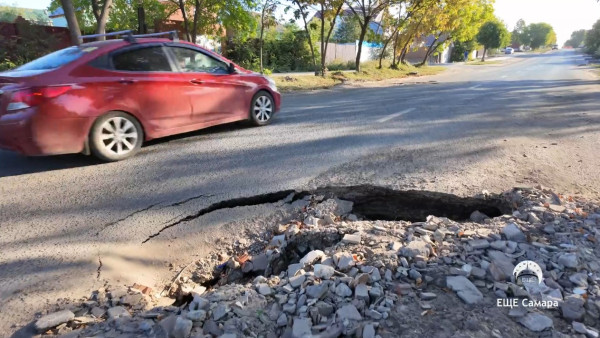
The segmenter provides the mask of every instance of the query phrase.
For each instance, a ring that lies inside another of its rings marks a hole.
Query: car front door
[[[248,114],[248,106],[252,89],[249,83],[242,80],[240,74],[229,72],[227,63],[212,56],[198,49],[191,48],[185,45],[172,44],[168,48],[180,72],[182,82],[180,89],[184,95],[188,96],[191,102],[192,110],[192,119],[195,124],[214,124],[230,122],[246,118]]]
[[[190,102],[178,91],[179,75],[176,68],[167,55],[165,48],[162,44],[145,44],[136,46],[123,48],[112,53],[111,60],[113,72],[119,80],[119,98],[123,100],[131,100],[130,105],[136,106],[141,117],[155,130],[161,135],[168,135],[170,130],[176,129],[191,124],[192,111]]]

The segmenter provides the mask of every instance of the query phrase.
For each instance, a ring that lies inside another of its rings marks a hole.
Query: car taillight
[[[40,104],[45,100],[57,97],[69,91],[72,87],[70,86],[53,86],[49,87],[39,87],[26,89],[17,91],[12,94],[7,110],[18,110],[36,106]]]

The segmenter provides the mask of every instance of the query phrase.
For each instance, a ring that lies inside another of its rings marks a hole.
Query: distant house
[[[381,20],[384,13],[380,13],[379,15],[370,22],[369,27],[372,32],[377,35],[383,34],[383,28],[381,24]],[[356,15],[350,7],[346,7],[341,10],[339,17],[344,18],[350,18]],[[340,28],[342,20],[337,19],[332,35],[335,35],[336,31]],[[309,22],[316,19],[321,20],[321,11],[317,11],[309,21]],[[356,10],[357,13],[360,13],[360,10]]]
[[[413,43],[411,47],[406,56],[406,60],[412,63],[418,63],[422,62],[428,50],[432,44],[437,42],[435,36],[429,35]],[[427,61],[429,63],[451,63],[451,54],[453,46],[450,42],[443,50],[438,48],[435,55],[431,55]]]
[[[59,7],[59,8],[53,11],[49,14],[49,17],[52,22],[52,25],[56,27],[68,27],[68,26],[63,9]]]
[[[39,24],[37,25],[51,26],[52,22],[50,19],[46,10],[33,9],[8,6],[0,6],[0,21],[3,21],[13,23],[17,17],[21,17],[26,20],[32,23]]]

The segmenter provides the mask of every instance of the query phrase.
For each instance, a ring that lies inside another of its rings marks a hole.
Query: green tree
[[[529,44],[530,42],[528,38],[527,31],[527,27],[526,23],[523,19],[519,19],[511,35],[512,41],[513,44],[518,45],[520,46]]]
[[[19,13],[15,7],[4,6],[0,6],[0,22],[4,22],[13,23],[15,19],[19,16]]]
[[[338,43],[355,43],[359,39],[360,33],[360,27],[358,21],[355,16],[344,15],[340,18],[340,22],[338,28],[335,32],[332,41]]]
[[[556,43],[556,35],[552,26],[546,23],[535,23],[529,25],[526,30],[530,44],[531,48],[536,49],[550,45]]]
[[[509,43],[510,41],[510,34],[503,23],[497,19],[494,19],[483,24],[480,29],[476,37],[478,43],[484,46],[484,52],[482,57],[482,61],[485,61],[486,52],[490,49],[500,48],[500,47]]]
[[[358,48],[355,63],[355,68],[357,72],[360,72],[360,63],[362,51],[362,46],[372,21],[376,19],[379,15],[381,13],[392,4],[400,4],[404,2],[404,0],[381,0],[377,1],[369,0],[352,0],[346,2],[355,16],[359,23],[360,29],[360,33],[358,41]]]
[[[582,29],[581,30],[575,31],[572,33],[570,38],[565,44],[565,46],[569,46],[575,48],[580,47],[585,40],[586,34],[586,30]]]
[[[225,28],[233,30],[239,35],[243,35],[247,37],[256,29],[257,21],[252,14],[250,10],[256,7],[255,0],[177,0],[177,6],[184,19],[184,31],[187,40],[195,43],[197,39],[198,35],[215,35],[223,33]]]
[[[279,4],[279,0],[264,0],[260,5],[260,11],[261,15],[260,24],[260,32],[259,36],[260,48],[260,73],[263,74],[264,72],[263,58],[264,40],[264,36],[265,28],[267,28],[277,24],[277,22],[274,17],[274,13],[276,9]]]
[[[434,39],[428,49],[422,61],[419,65],[421,66],[425,64],[430,56],[435,54],[442,47],[446,46],[452,41],[468,41],[474,39],[482,23],[493,17],[493,11],[492,2],[487,0],[447,0],[442,3],[438,3],[433,6],[428,6],[426,17],[422,25],[425,35],[432,35]]]
[[[600,19],[593,25],[592,29],[586,32],[585,40],[584,40],[586,52],[598,56],[600,55]]]

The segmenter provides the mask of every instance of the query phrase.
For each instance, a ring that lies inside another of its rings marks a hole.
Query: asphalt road
[[[284,95],[283,110],[272,125],[260,129],[234,124],[151,142],[136,157],[117,163],[103,164],[81,155],[29,158],[0,150],[0,333],[14,332],[31,320],[35,312],[45,309],[59,297],[79,298],[106,283],[143,283],[156,285],[172,276],[167,264],[185,262],[212,249],[219,234],[218,226],[230,218],[225,212],[205,216],[187,223],[165,228],[215,202],[288,189],[312,188],[320,185],[369,182],[403,188],[420,188],[469,195],[483,189],[498,191],[520,184],[554,185],[561,190],[595,197],[600,189],[597,152],[600,92],[596,75],[581,66],[584,58],[571,50],[539,55],[515,55],[494,66],[453,66],[440,76],[382,83],[368,88],[340,88],[328,91]]]

